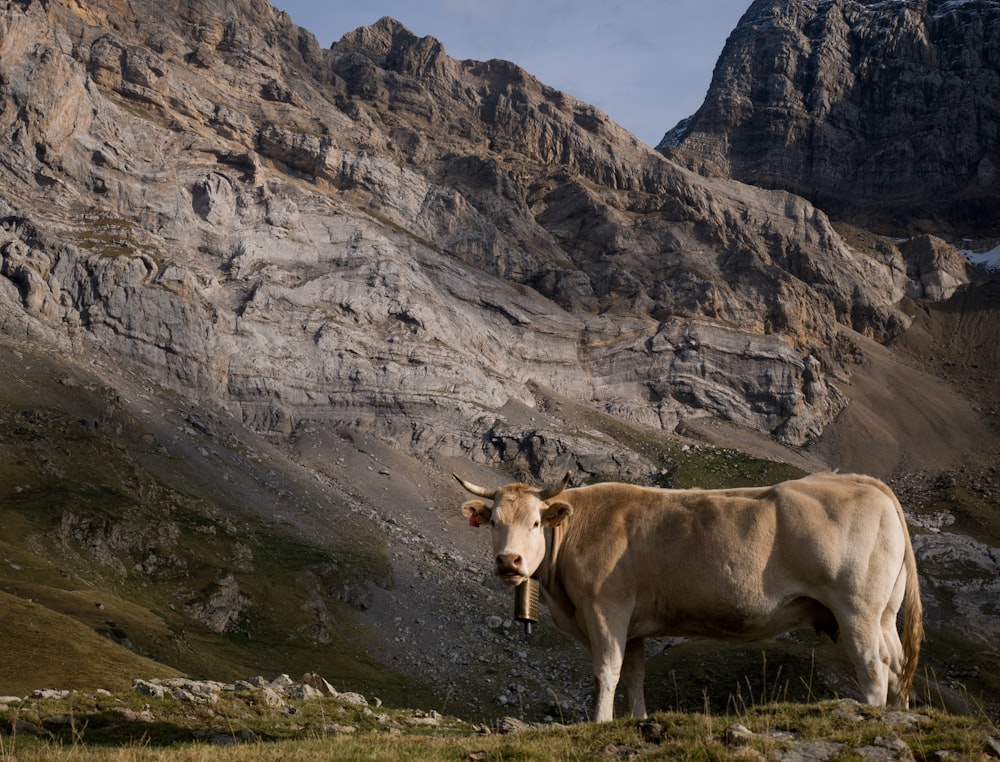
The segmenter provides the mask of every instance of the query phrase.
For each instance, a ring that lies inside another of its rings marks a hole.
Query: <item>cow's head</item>
[[[539,490],[524,484],[515,483],[495,490],[490,490],[467,482],[455,475],[460,484],[470,493],[493,502],[491,506],[482,500],[472,500],[463,504],[462,510],[472,526],[487,526],[491,528],[493,552],[495,560],[495,574],[507,585],[516,585],[530,577],[538,570],[545,558],[546,548],[544,528],[557,526],[571,514],[573,506],[561,501],[549,502],[567,486],[570,476],[568,472],[561,482],[554,487]]]

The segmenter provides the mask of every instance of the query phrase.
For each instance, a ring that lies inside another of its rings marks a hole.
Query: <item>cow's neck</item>
[[[544,528],[545,548],[545,554],[542,561],[530,577],[541,582],[549,570],[553,559],[554,537],[556,528]]]
[[[542,601],[549,610],[557,627],[561,630],[579,639],[585,640],[585,636],[580,631],[575,621],[575,606],[568,596],[559,578],[558,561],[560,547],[565,535],[566,527],[564,522],[558,526],[545,530],[546,552],[543,561],[532,576],[540,582]]]

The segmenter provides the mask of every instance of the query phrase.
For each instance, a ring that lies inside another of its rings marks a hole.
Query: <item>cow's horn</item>
[[[462,485],[464,489],[474,495],[492,500],[495,495],[495,491],[484,488],[468,482],[464,480],[456,474],[453,473],[454,478]]]
[[[569,471],[567,471],[561,482],[558,485],[544,489],[539,494],[539,498],[544,501],[554,497],[560,493],[565,489],[569,482],[571,475]]]

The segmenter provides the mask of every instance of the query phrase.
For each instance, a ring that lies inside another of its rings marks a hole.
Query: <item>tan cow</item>
[[[878,480],[860,475],[818,474],[768,487],[718,490],[667,490],[611,482],[566,490],[569,473],[560,485],[546,491],[515,483],[492,491],[458,479],[466,490],[493,503],[473,499],[461,507],[472,524],[491,527],[496,576],[511,586],[535,576],[557,627],[580,641],[592,654],[596,693],[595,720],[612,720],[614,692],[621,676],[633,716],[645,717],[643,638],[669,635],[751,641],[807,626],[843,642],[855,669],[863,698],[872,705],[908,705],[923,633],[916,563],[901,507],[891,490]],[[906,603],[902,643],[897,628],[897,613]]]

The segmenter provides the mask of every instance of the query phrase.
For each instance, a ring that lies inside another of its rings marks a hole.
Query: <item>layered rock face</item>
[[[390,18],[346,36],[327,51],[268,4],[249,0],[179,3],[164,14],[154,2],[51,2],[0,3],[0,331],[86,353],[96,348],[119,370],[135,364],[158,380],[223,405],[254,429],[288,437],[309,421],[370,430],[410,452],[465,456],[492,463],[501,457],[496,442],[530,440],[530,424],[515,433],[497,415],[508,404],[535,406],[540,389],[668,432],[691,417],[717,416],[800,445],[818,436],[846,403],[829,378],[849,374],[852,330],[884,341],[909,322],[895,304],[931,282],[945,295],[956,284],[936,276],[941,258],[911,266],[904,251],[887,241],[867,250],[846,243],[823,214],[800,197],[695,174],[642,145],[595,109],[547,87],[511,63],[452,60],[432,37],[419,39]],[[607,447],[586,436],[564,432],[578,461]]]
[[[666,134],[658,149],[700,171],[728,176],[766,188],[782,188],[804,196],[835,218],[906,234],[914,230],[988,237],[1000,233],[1000,102],[984,94],[1000,92],[1000,4],[993,0],[908,0],[904,2],[876,2],[872,0],[756,0],[731,35],[718,62],[706,101],[694,116]]]

